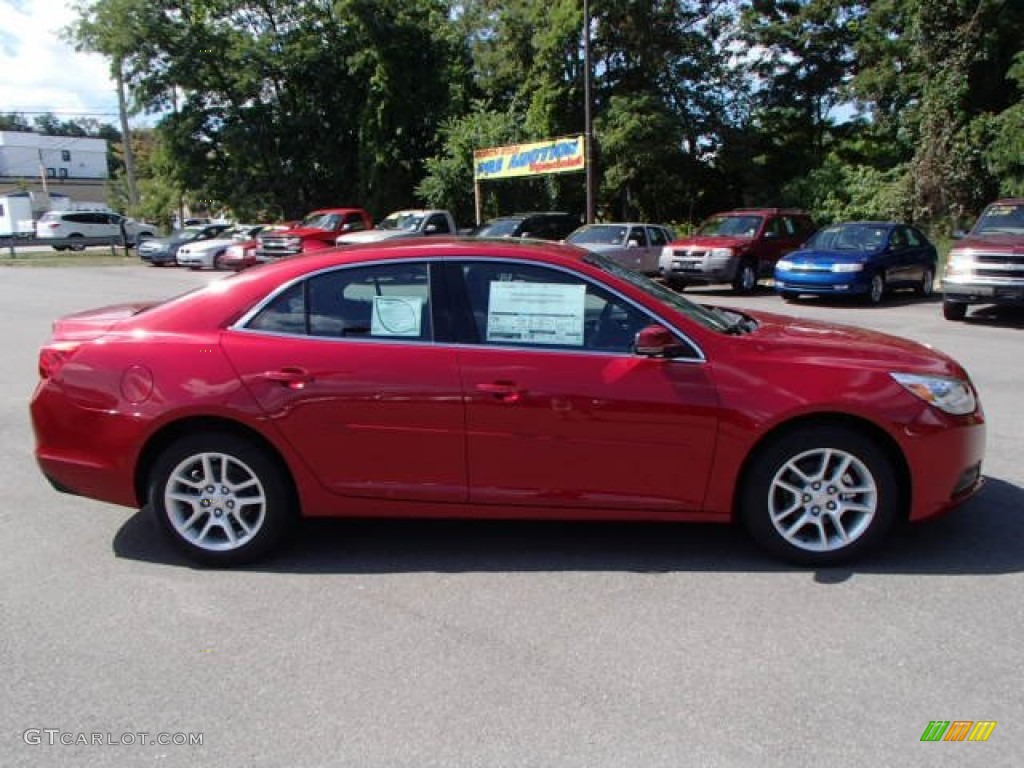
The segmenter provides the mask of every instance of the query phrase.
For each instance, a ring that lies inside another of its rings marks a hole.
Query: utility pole
[[[594,223],[595,218],[595,177],[593,143],[593,134],[591,108],[591,90],[590,23],[589,0],[583,0],[584,34],[583,40],[584,50],[584,114],[585,124],[584,137],[586,200],[586,224]]]
[[[123,59],[119,55],[115,62],[116,72],[115,72],[121,129],[125,170],[128,188],[129,206],[133,208],[138,205],[139,199],[134,166],[134,158],[131,137],[129,129],[123,78]]]

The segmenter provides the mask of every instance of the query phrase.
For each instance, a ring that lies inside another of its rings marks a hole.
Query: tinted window
[[[460,265],[474,326],[473,333],[459,335],[492,345],[590,350],[631,354],[636,333],[653,322],[645,313],[602,289],[571,274],[535,265],[492,262],[477,262]]]
[[[659,227],[649,227],[648,232],[650,239],[650,244],[653,246],[665,246],[670,240],[665,230]]]
[[[427,267],[422,264],[391,264],[338,270],[314,276],[277,296],[247,324],[250,329],[293,334],[308,334],[316,336],[409,340],[413,339],[428,340],[432,338]]]
[[[278,333],[297,334],[303,334],[307,333],[304,291],[304,283],[298,283],[280,294],[265,306],[246,326],[251,329]]]

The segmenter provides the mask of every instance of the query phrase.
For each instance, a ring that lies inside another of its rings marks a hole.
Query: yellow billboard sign
[[[505,146],[474,151],[474,177],[476,181],[556,173],[581,171],[585,169],[584,141],[582,136],[573,136],[539,142]]]

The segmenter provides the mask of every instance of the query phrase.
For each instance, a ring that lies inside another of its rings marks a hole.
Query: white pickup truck
[[[457,235],[457,228],[453,216],[447,210],[425,209],[410,209],[393,212],[383,219],[374,229],[344,233],[336,238],[335,243],[341,245],[376,242],[388,239],[442,235]]]

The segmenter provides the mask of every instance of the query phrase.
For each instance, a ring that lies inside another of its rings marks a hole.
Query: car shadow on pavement
[[[1014,306],[984,306],[976,309],[969,308],[968,313],[964,321],[969,324],[1009,328],[1024,329],[1024,307]]]
[[[484,521],[371,520],[316,519],[304,521],[290,543],[278,555],[239,570],[276,573],[351,574],[434,572],[622,571],[644,573],[693,572],[797,572],[805,570],[822,583],[839,583],[858,573],[927,574],[1002,574],[1024,571],[1024,489],[991,477],[980,494],[949,514],[927,522],[897,528],[882,547],[852,566],[823,569],[804,569],[778,562],[754,547],[742,530],[732,526],[695,524]],[[197,568],[165,540],[146,507],[128,519],[114,537],[113,550],[119,558]]]

